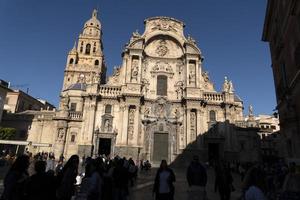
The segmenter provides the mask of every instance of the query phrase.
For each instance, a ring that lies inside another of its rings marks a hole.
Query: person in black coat
[[[54,175],[51,175],[45,172],[46,168],[46,162],[44,161],[37,161],[35,164],[35,169],[36,173],[30,177],[28,181],[26,183],[25,189],[25,193],[26,199],[31,200],[42,200],[40,199],[47,200],[55,200],[56,198],[56,181]]]
[[[167,162],[166,160],[162,160],[161,163],[160,167],[157,172],[156,175],[153,190],[153,194],[154,192],[156,196],[156,200],[173,200],[174,198],[174,193],[175,189],[173,184],[176,180],[173,170],[168,167]]]
[[[189,187],[189,199],[205,199],[206,195],[205,186],[206,188],[207,180],[207,175],[205,167],[199,162],[199,157],[195,155],[187,170],[187,175],[186,173],[187,180]]]

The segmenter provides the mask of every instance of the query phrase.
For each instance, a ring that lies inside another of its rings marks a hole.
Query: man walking
[[[205,167],[199,162],[199,157],[195,155],[187,170],[187,179],[189,187],[189,191],[188,198],[190,200],[203,200],[206,198],[206,194],[205,187],[207,183],[207,175]]]

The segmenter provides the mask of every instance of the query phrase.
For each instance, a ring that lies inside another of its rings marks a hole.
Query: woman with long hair
[[[173,184],[176,180],[175,175],[172,169],[169,168],[166,160],[162,160],[159,168],[156,174],[155,181],[153,189],[153,194],[154,192],[156,196],[156,200],[173,200],[174,198],[174,193],[175,189]]]
[[[79,157],[78,155],[72,155],[67,162],[60,173],[58,175],[58,180],[57,196],[58,200],[70,200],[74,194],[75,193],[75,189],[76,177],[78,173]]]

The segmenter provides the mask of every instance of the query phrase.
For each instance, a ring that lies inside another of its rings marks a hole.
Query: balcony
[[[121,94],[121,87],[105,86],[100,86],[99,93],[101,96],[108,97],[116,97]]]
[[[204,100],[212,102],[223,102],[224,100],[223,94],[217,93],[204,93],[203,96]]]
[[[69,111],[69,116],[68,114],[69,119],[74,120],[82,120],[83,113],[78,111]]]

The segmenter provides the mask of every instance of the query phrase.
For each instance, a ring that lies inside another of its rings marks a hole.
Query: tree
[[[0,127],[0,139],[3,140],[9,140],[13,139],[16,133],[16,129],[14,128],[12,128]]]

